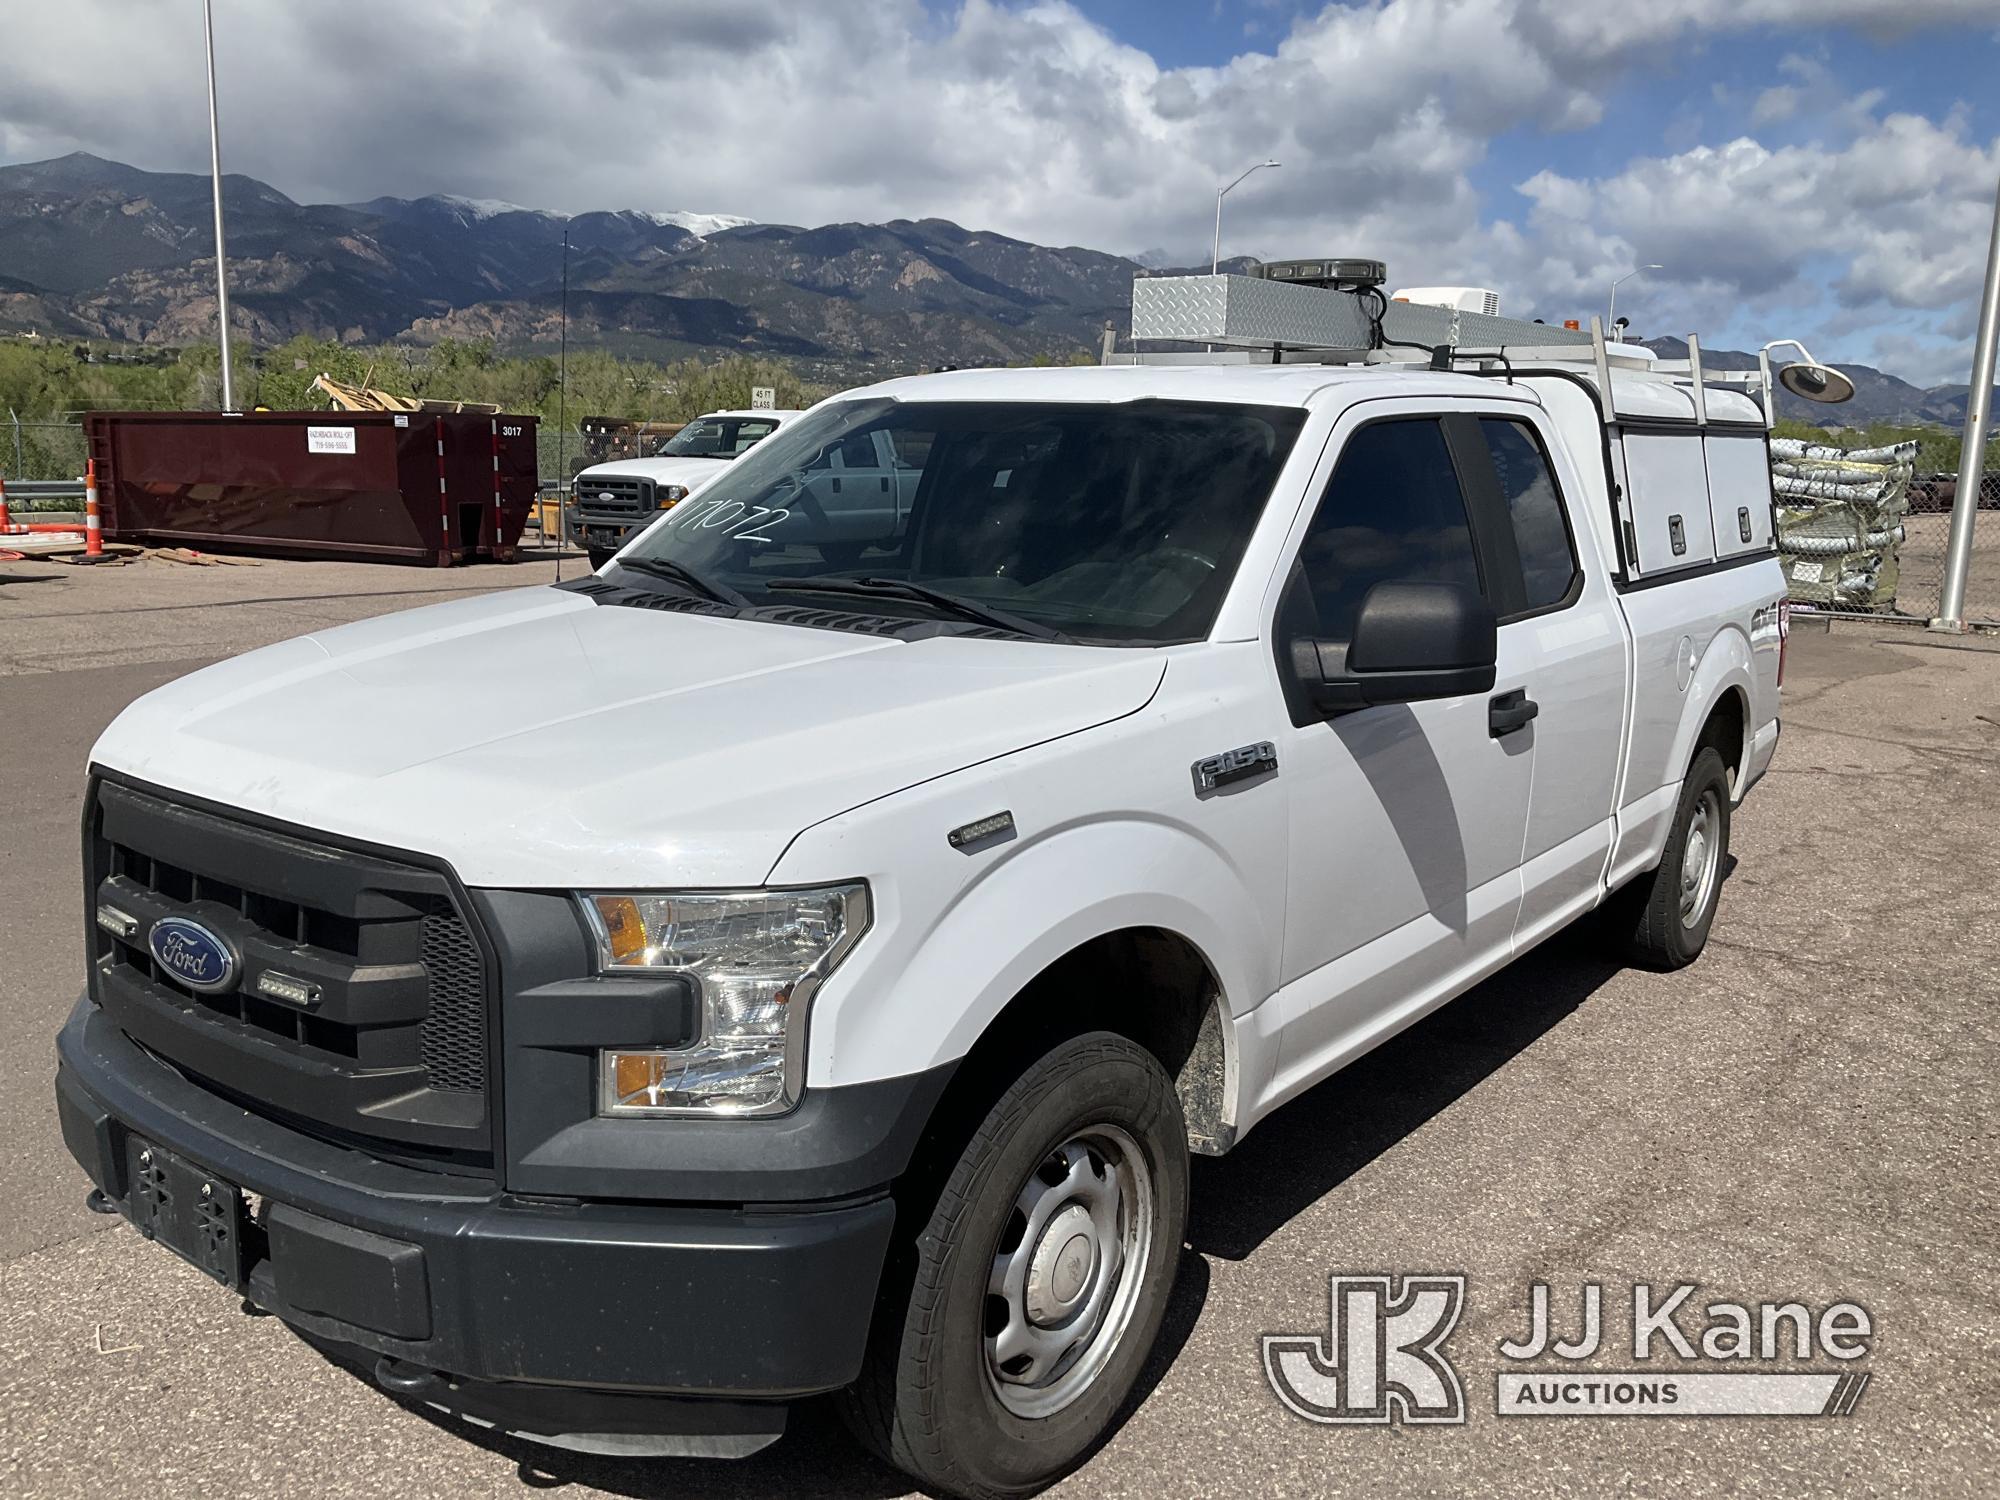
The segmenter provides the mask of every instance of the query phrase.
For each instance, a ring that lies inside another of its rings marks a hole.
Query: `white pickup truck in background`
[[[575,477],[569,517],[569,541],[587,551],[593,567],[600,566],[624,541],[721,472],[735,460],[798,413],[792,410],[722,410],[697,417],[660,445],[652,456],[615,460],[581,470]]]
[[[1784,630],[1763,408],[1599,348],[1574,361],[1434,369],[1372,350],[1343,362],[954,372],[885,382],[795,416],[587,577],[339,627],[203,670],[138,700],[95,747],[87,824],[89,985],[60,1041],[64,1135],[110,1208],[401,1395],[544,1441],[619,1451],[750,1452],[783,1430],[787,1401],[835,1390],[861,1438],[938,1493],[1027,1494],[1081,1461],[1124,1405],[1156,1340],[1184,1239],[1191,1153],[1222,1154],[1275,1109],[1587,912],[1638,962],[1672,969],[1702,952],[1729,869],[1730,816],[1775,752]],[[201,1186],[235,1208],[191,1227],[176,1216]]]

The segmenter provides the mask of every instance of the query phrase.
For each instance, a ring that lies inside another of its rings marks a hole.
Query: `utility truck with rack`
[[[1027,1494],[1080,1462],[1126,1402],[1162,1322],[1187,1222],[1190,1153],[1225,1154],[1270,1113],[1579,917],[1599,920],[1636,962],[1672,969],[1700,955],[1728,874],[1731,815],[1775,753],[1785,625],[1766,451],[1771,375],[1730,386],[1588,335],[1383,298],[1377,286],[1213,276],[1140,280],[1133,333],[1215,353],[1113,354],[1111,368],[963,371],[882,382],[799,415],[633,537],[597,575],[329,629],[199,671],[132,704],[93,749],[85,825],[87,986],[58,1042],[60,1118],[97,1210],[111,1212],[405,1400],[548,1443],[617,1453],[747,1453],[777,1437],[795,1400],[835,1392],[860,1439],[939,1493]],[[861,452],[909,470],[907,492],[842,515],[821,481]]]

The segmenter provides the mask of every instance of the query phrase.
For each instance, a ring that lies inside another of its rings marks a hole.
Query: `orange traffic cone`
[[[4,476],[0,476],[0,534],[13,534],[26,529],[16,527],[11,519],[6,501]]]
[[[98,492],[95,462],[94,458],[87,461],[86,488],[86,516],[85,525],[86,555],[92,557],[101,556],[103,552]]]

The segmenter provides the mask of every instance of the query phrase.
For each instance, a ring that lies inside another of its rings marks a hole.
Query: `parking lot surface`
[[[1059,1493],[1081,1495],[1993,1495],[2000,1463],[2000,1251],[1996,988],[2000,983],[2000,643],[1862,625],[1794,634],[1778,761],[1734,822],[1735,865],[1705,958],[1675,976],[1620,969],[1579,932],[1548,944],[1264,1123],[1227,1159],[1196,1162],[1191,1232],[1162,1348],[1122,1429]],[[309,630],[474,589],[545,582],[551,564],[441,571],[333,564],[83,570],[24,564],[0,566],[0,968],[0,1494],[511,1496],[527,1485],[624,1496],[899,1496],[907,1483],[852,1449],[827,1411],[804,1408],[781,1443],[747,1462],[607,1461],[484,1435],[398,1407],[120,1224],[84,1213],[84,1180],[61,1147],[52,1102],[53,1038],[80,985],[77,823],[87,749],[98,730],[137,694],[211,659]],[[1565,1327],[1585,1280],[1605,1285],[1605,1369],[1630,1368],[1628,1287],[1698,1282],[1693,1307],[1715,1299],[1861,1303],[1874,1321],[1866,1399],[1844,1419],[1503,1420],[1493,1412],[1499,1341],[1523,1333],[1528,1285],[1545,1281]],[[1464,1273],[1468,1303],[1448,1348],[1465,1381],[1470,1419],[1456,1427],[1316,1427],[1284,1410],[1263,1379],[1260,1335],[1326,1332],[1332,1272]],[[688,1338],[728,1338],[690,1307]]]

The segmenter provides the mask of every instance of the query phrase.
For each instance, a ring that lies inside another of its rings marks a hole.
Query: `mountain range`
[[[567,230],[570,339],[657,357],[724,351],[784,356],[819,379],[956,364],[1065,359],[1095,347],[1104,320],[1123,317],[1136,262],[1087,249],[1045,247],[932,219],[803,227],[758,224],[727,215],[614,211],[562,216],[489,201],[440,196],[334,205],[299,204],[259,180],[224,176],[233,333],[264,346],[301,334],[355,341],[489,337],[507,348],[555,341],[563,315],[563,235]],[[213,337],[215,310],[210,182],[204,175],[148,172],[81,153],[46,162],[0,167],[0,328],[172,345]]]
[[[794,227],[719,214],[618,210],[564,216],[501,202],[441,195],[337,205],[302,204],[248,176],[224,176],[233,333],[266,347],[300,334],[357,342],[486,338],[511,351],[555,342],[564,308],[563,234],[568,233],[567,305],[570,340],[658,358],[727,352],[782,356],[811,378],[836,382],[938,366],[1076,359],[1094,352],[1105,323],[1127,326],[1131,280],[1169,258],[1154,251],[1135,259],[1078,247],[1046,247],[936,219]],[[152,172],[78,152],[46,162],[0,166],[0,329],[148,344],[184,344],[213,337],[215,314],[210,180],[204,175]],[[1817,422],[1962,422],[1966,387],[1919,388],[1871,367],[1844,366],[1857,382],[1856,400],[1834,409],[1783,398],[1785,414]],[[1706,350],[1715,369],[1755,364],[1753,356]],[[1656,340],[1652,348],[1684,356],[1678,340]]]

